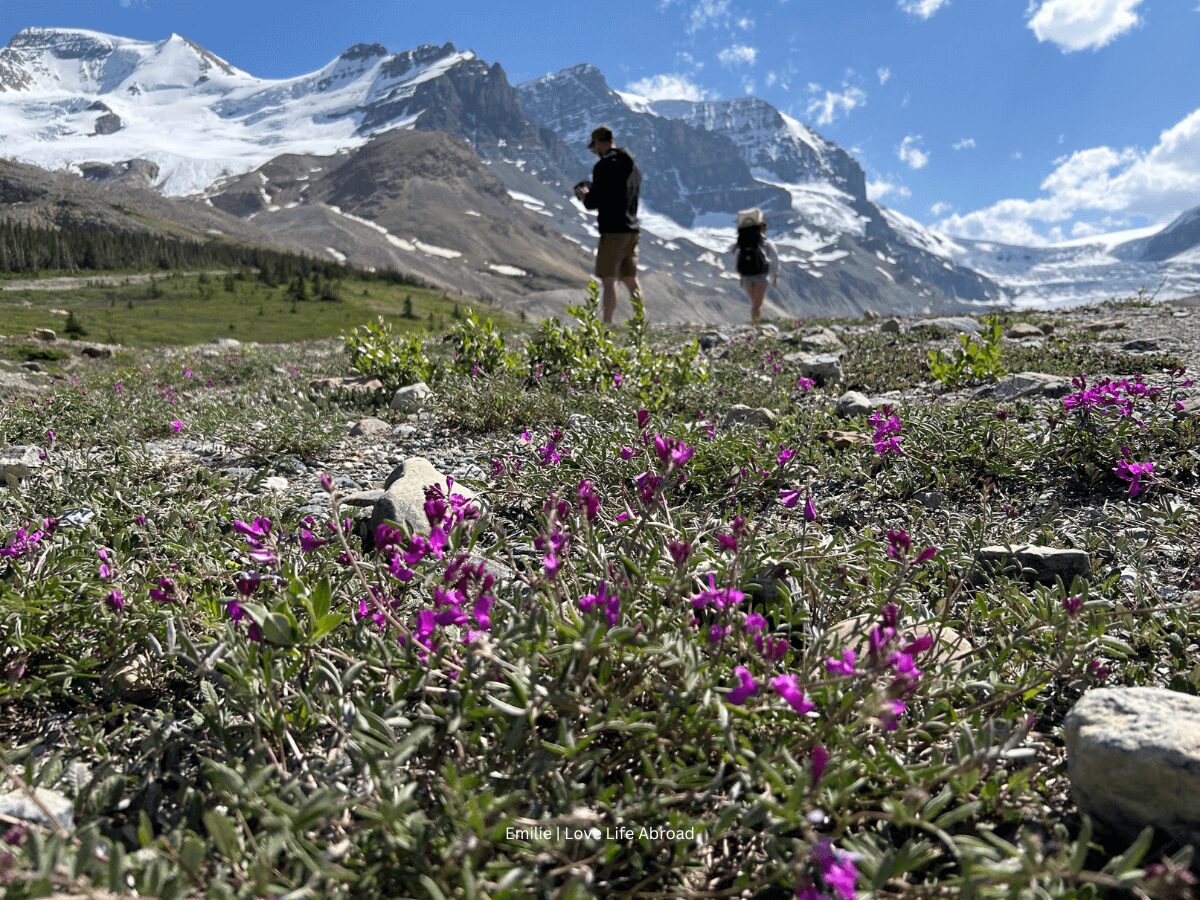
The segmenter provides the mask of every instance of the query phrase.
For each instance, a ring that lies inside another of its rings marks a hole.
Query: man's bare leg
[[[631,297],[635,295],[641,297],[641,291],[640,284],[636,276],[623,278],[622,280]]]
[[[603,324],[612,324],[614,314],[616,309],[617,301],[617,290],[616,286],[617,282],[617,278],[601,278],[603,290],[602,298],[603,308]]]

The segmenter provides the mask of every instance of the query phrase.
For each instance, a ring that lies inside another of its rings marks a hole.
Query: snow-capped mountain
[[[1044,308],[1068,306],[1145,294],[1163,300],[1200,295],[1200,207],[1184,213],[1164,228],[1148,227],[1067,240],[1046,246],[1026,246],[940,235],[891,210],[884,211],[890,222],[912,242],[943,258],[983,273],[1008,291],[1016,308]]]
[[[594,236],[590,217],[570,195],[569,185],[589,174],[593,160],[584,145],[592,126],[606,120],[637,156],[645,174],[642,261],[664,318],[741,319],[744,303],[732,271],[733,212],[753,204],[767,210],[784,265],[775,310],[795,314],[941,310],[998,301],[1002,293],[991,281],[910,239],[866,199],[862,169],[844,151],[762,101],[750,98],[720,103],[653,102],[611,90],[597,68],[583,65],[513,88],[503,70],[449,44],[392,53],[379,44],[358,44],[315,72],[277,81],[257,78],[178,35],[152,43],[79,30],[26,29],[0,51],[0,155],[53,170],[73,171],[96,181],[152,186],[164,194],[186,196],[254,221],[254,227],[318,254],[364,265],[391,265],[442,283],[505,299],[524,294],[533,310],[562,308],[572,278],[585,279]],[[390,131],[446,131],[488,169],[492,182],[420,143],[380,142]],[[517,257],[500,259],[494,238],[517,229],[521,236],[508,242]],[[420,204],[451,204],[458,216],[419,215]],[[334,182],[352,171],[348,199]]]
[[[158,42],[138,41],[80,30],[26,29],[0,51],[0,155],[52,169],[76,167],[85,162],[119,163],[140,157],[159,167],[156,187],[170,196],[200,193],[219,178],[246,172],[284,152],[327,154],[362,145],[377,131],[412,125],[419,110],[405,116],[405,106],[426,84],[458,66],[474,62],[474,55],[448,46],[391,54],[378,44],[353,47],[318,71],[290,79],[272,81],[253,77],[177,34]]]
[[[1200,205],[1183,213],[1161,230],[1148,236],[1135,238],[1116,247],[1114,253],[1122,260],[1171,263],[1200,262]]]

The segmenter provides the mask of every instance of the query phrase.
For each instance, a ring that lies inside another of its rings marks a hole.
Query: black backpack
[[[769,268],[760,228],[756,225],[739,229],[737,237],[737,255],[736,270],[740,276],[757,276],[767,274]]]

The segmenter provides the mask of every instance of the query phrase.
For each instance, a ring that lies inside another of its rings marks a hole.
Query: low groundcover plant
[[[1091,384],[1044,408],[904,403],[845,424],[831,413],[836,393],[789,367],[780,341],[750,333],[710,359],[687,334],[672,358],[640,320],[621,338],[596,327],[593,290],[573,329],[548,323],[517,350],[470,314],[445,345],[412,341],[397,355],[385,331],[370,328],[348,339],[363,374],[431,378],[446,398],[433,417],[475,442],[486,478],[427,487],[418,520],[366,527],[326,460],[337,438],[318,429],[340,402],[310,397],[303,353],[277,347],[236,358],[171,358],[115,367],[36,402],[5,405],[4,438],[41,447],[44,471],[3,495],[0,534],[0,753],[6,790],[53,789],[73,799],[75,827],[3,821],[0,882],[13,898],[95,889],[155,896],[790,896],[794,897],[1100,895],[1109,890],[1186,897],[1190,851],[1173,845],[1102,841],[1070,802],[1056,728],[1084,689],[1106,684],[1194,685],[1185,645],[1200,623],[1194,600],[1123,587],[1117,573],[1037,585],[975,564],[977,548],[1055,527],[1041,492],[1066,505],[1085,483],[1181,558],[1198,553],[1196,509],[1170,506],[1167,497],[1194,499],[1196,421],[1176,406],[1186,372]],[[281,494],[237,488],[209,467],[168,454],[184,445],[231,447],[263,467],[302,457],[325,507],[300,511]],[[530,418],[506,422],[454,404],[480,386]],[[769,426],[725,422],[729,406],[750,402],[780,410]],[[1144,551],[1124,536],[1089,552],[1133,565]],[[314,431],[269,430],[267,412],[282,408]],[[839,450],[823,433],[857,434]],[[938,490],[943,507],[914,501]]]

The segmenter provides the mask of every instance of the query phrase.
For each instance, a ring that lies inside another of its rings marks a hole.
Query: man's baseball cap
[[[587,148],[591,149],[599,142],[613,142],[613,130],[609,126],[603,125],[594,129],[591,134],[591,138]]]

